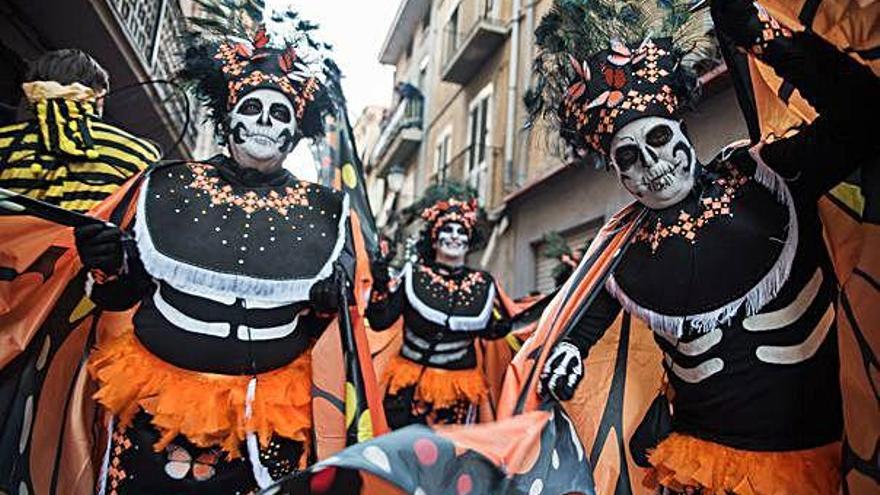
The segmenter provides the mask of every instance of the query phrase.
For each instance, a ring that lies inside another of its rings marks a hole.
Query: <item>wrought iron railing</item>
[[[107,0],[117,16],[130,43],[151,80],[172,80],[180,65],[179,55],[182,51],[181,42],[185,26],[185,18],[178,0]],[[195,147],[198,129],[196,116],[198,112],[191,107],[189,119],[186,110],[186,96],[174,86],[167,84],[155,84],[151,87],[159,102],[165,110],[169,119],[175,127],[172,134],[177,135],[183,131],[183,125],[187,126],[184,133],[183,142],[190,151]]]
[[[412,128],[422,128],[424,99],[421,95],[414,95],[402,99],[396,108],[394,113],[384,126],[371,157],[371,164],[377,164],[388,150],[396,137],[399,135],[402,130]]]

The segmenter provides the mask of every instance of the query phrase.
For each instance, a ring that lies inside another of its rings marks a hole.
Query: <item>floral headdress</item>
[[[542,20],[535,33],[539,51],[535,64],[535,81],[525,98],[532,122],[542,115],[577,154],[584,155],[590,150],[606,155],[614,133],[629,122],[645,116],[678,117],[685,106],[697,96],[696,79],[690,63],[704,59],[699,52],[707,53],[715,47],[706,35],[710,28],[707,15],[691,15],[686,0],[635,0],[631,2],[608,0],[555,0],[553,8]]]
[[[280,91],[290,99],[293,105],[301,134],[307,137],[317,137],[323,133],[322,116],[332,104],[326,94],[324,83],[329,65],[323,55],[329,47],[313,40],[311,34],[318,26],[299,18],[298,14],[286,6],[279,16],[278,7],[267,6],[262,0],[196,0],[204,15],[189,19],[192,30],[185,35],[184,68],[178,76],[194,85],[196,96],[209,108],[209,116],[215,123],[218,133],[225,134],[226,118],[229,112],[244,95],[256,89],[269,88]]]
[[[422,212],[421,217],[427,223],[426,227],[429,229],[431,241],[436,240],[439,229],[446,223],[454,222],[462,224],[471,234],[478,221],[479,208],[476,199],[462,200],[454,198],[449,198],[444,200],[439,201]]]

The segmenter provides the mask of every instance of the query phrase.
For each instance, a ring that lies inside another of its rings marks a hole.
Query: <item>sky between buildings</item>
[[[303,17],[319,24],[320,28],[315,37],[334,46],[333,57],[344,73],[343,87],[348,101],[349,117],[353,123],[367,105],[389,106],[391,97],[393,78],[393,67],[381,65],[377,60],[386,35],[395,16],[400,0],[296,0],[295,3]],[[287,164],[299,178],[314,180],[314,167],[308,147],[302,142],[288,160]]]

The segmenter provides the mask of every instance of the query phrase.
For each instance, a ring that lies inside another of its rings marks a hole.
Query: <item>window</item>
[[[556,285],[553,275],[554,269],[559,265],[560,261],[556,259],[546,257],[544,254],[547,247],[544,242],[534,245],[535,261],[535,290],[546,294],[555,289]],[[562,235],[572,252],[579,251],[581,255],[585,252],[588,245],[597,234],[602,225],[602,218],[591,221],[563,232]]]
[[[495,6],[496,2],[493,0],[484,0],[484,5],[483,16],[486,18],[493,18],[495,13]]]
[[[494,148],[491,142],[491,121],[492,115],[491,106],[493,90],[490,84],[481,91],[469,106],[468,121],[468,151],[465,174],[470,185],[477,190],[479,200],[481,205],[485,205],[488,201],[489,191],[489,183],[491,179],[491,165],[494,154]]]
[[[447,175],[447,170],[449,165],[452,145],[452,127],[446,127],[438,138],[435,146],[435,150],[433,171],[436,182],[441,182],[445,180]]]
[[[429,61],[429,57],[426,55],[421,61],[419,67],[419,72],[418,77],[417,86],[424,96],[426,94],[427,74],[428,67]]]
[[[450,59],[458,47],[459,35],[459,6],[456,6],[450,15],[449,20],[447,24],[446,59]]]
[[[425,32],[429,28],[431,20],[431,6],[429,5],[424,14],[421,21],[422,27],[422,28]]]

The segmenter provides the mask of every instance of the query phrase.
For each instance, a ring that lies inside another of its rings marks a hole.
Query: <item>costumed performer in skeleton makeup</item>
[[[188,37],[182,77],[191,81],[199,98],[207,105],[219,136],[226,141],[229,153],[201,162],[176,162],[153,167],[129,193],[137,196],[131,233],[109,223],[79,227],[75,233],[80,259],[89,272],[88,293],[99,308],[119,312],[138,305],[131,328],[100,344],[89,360],[89,371],[99,386],[94,398],[115,418],[99,488],[102,493],[251,493],[314,460],[312,397],[312,346],[339,310],[342,279],[354,262],[349,239],[348,197],[340,192],[298,179],[281,166],[300,139],[322,136],[322,119],[330,103],[322,81],[324,62],[310,33],[315,27],[289,11],[270,26],[261,23],[259,8],[216,3],[208,12],[216,17],[193,20],[200,29]],[[315,421],[326,421],[328,417],[315,415]]]
[[[399,278],[389,280],[387,265],[374,263],[374,288],[366,316],[372,329],[380,331],[390,328],[403,316],[403,338],[399,353],[387,364],[381,384],[386,388],[384,404],[389,426],[396,429],[412,424],[470,424],[478,421],[480,404],[489,399],[489,386],[478,356],[478,339],[498,339],[506,336],[510,330],[509,305],[489,272],[473,269],[465,265],[466,255],[476,239],[479,208],[475,200],[446,196],[425,208],[420,214],[424,224],[417,246],[419,263],[406,263]],[[449,186],[437,186],[426,194],[426,199],[437,195]]]
[[[618,252],[610,254],[598,290],[587,291],[544,362],[540,379],[543,392],[566,402],[581,388],[590,388],[590,376],[584,376],[584,360],[622,310],[644,321],[654,331],[671,387],[672,431],[649,455],[656,482],[668,489],[681,492],[837,494],[840,480],[842,422],[836,321],[838,282],[823,235],[816,201],[860,166],[876,167],[879,148],[871,122],[880,110],[880,83],[871,71],[810,32],[792,33],[760,7],[745,0],[713,0],[711,6],[717,32],[770,66],[818,111],[819,117],[792,136],[746,148],[728,149],[707,164],[700,164],[680,119],[692,87],[686,67],[689,44],[674,38],[629,39],[611,23],[595,28],[622,37],[608,40],[611,49],[600,49],[577,28],[590,17],[590,7],[560,0],[539,28],[539,91],[531,96],[533,115],[543,114],[558,125],[562,136],[575,150],[603,155],[638,203],[614,219],[613,232],[629,232]],[[598,242],[585,256],[587,265],[601,260],[608,245]],[[572,284],[584,284],[577,270]]]

